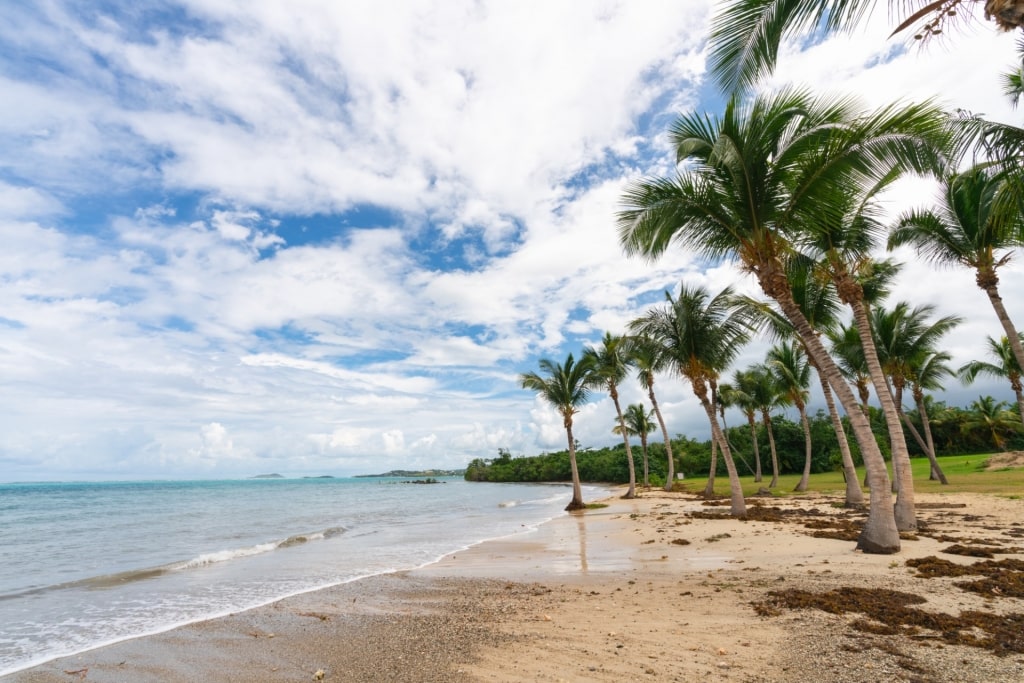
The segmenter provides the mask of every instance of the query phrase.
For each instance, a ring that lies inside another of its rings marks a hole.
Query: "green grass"
[[[915,458],[911,460],[915,488],[915,492],[930,493],[958,493],[962,492],[983,493],[1016,498],[1024,497],[1024,468],[1006,469],[986,471],[985,466],[992,453],[939,457],[939,463],[949,482],[948,486],[929,480],[929,461],[925,458]],[[843,495],[846,487],[841,471],[811,474],[808,491]],[[799,474],[780,475],[778,485],[771,490],[776,495],[799,495],[792,492],[801,478]],[[761,483],[755,483],[752,476],[741,477],[744,494],[749,496],[771,483],[770,463]],[[705,487],[708,479],[704,477],[690,477],[676,484],[689,492],[700,493]],[[718,476],[715,480],[715,494],[723,496],[729,495],[729,484],[727,476]],[[864,472],[862,466],[858,471],[858,480],[863,482]]]

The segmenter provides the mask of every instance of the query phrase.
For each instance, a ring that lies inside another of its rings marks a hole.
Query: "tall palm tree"
[[[780,390],[787,398],[788,402],[797,408],[805,439],[805,458],[802,476],[794,491],[803,492],[807,490],[812,460],[812,443],[809,423],[806,412],[806,402],[809,396],[809,389],[811,368],[800,345],[787,342],[783,342],[772,347],[767,354],[766,365],[770,370]]]
[[[872,305],[887,288],[875,285],[879,279],[878,271],[887,272],[893,268],[890,263],[877,261],[871,257],[884,230],[877,195],[892,183],[896,174],[885,174],[872,186],[836,199],[836,212],[811,225],[802,236],[803,245],[815,262],[818,273],[832,282],[840,300],[850,308],[870,380],[874,388],[889,436],[892,459],[894,490],[898,490],[895,511],[896,525],[902,531],[913,531],[917,525],[911,465],[899,409],[889,389],[872,332],[870,314]]]
[[[833,288],[828,286],[814,271],[813,264],[801,259],[795,259],[790,276],[793,295],[808,321],[815,330],[828,334],[839,326],[839,318],[841,306]],[[841,460],[846,487],[845,496],[845,506],[852,508],[862,508],[864,504],[863,492],[860,486],[846,432],[836,405],[833,393],[825,377],[809,355],[805,353],[809,364],[813,368],[818,379],[841,454]],[[793,340],[803,345],[790,322],[774,308],[769,305],[746,299],[764,320],[772,337],[781,340]],[[836,361],[842,370],[841,358]]]
[[[975,430],[983,432],[992,439],[994,447],[1001,451],[1005,450],[1007,437],[1010,433],[1019,432],[1024,428],[1017,415],[1007,409],[1007,403],[1003,401],[996,401],[992,396],[983,396],[969,405],[970,418],[962,424],[962,429],[968,431]]]
[[[712,21],[709,62],[713,75],[726,90],[733,90],[748,87],[774,69],[780,44],[784,38],[809,34],[823,29],[827,32],[848,32],[858,26],[878,3],[874,0],[722,0]],[[924,40],[942,33],[947,24],[964,21],[979,16],[992,21],[1002,30],[1010,30],[1024,26],[1024,3],[1019,0],[977,0],[964,2],[939,0],[889,0],[888,5],[900,19],[892,34],[908,31],[916,40]]]
[[[664,487],[666,491],[672,491],[675,477],[674,468],[674,458],[669,434],[654,391],[655,375],[666,368],[668,361],[661,346],[654,340],[644,336],[636,336],[631,338],[631,355],[637,378],[648,393],[652,408],[663,436],[667,458],[666,481]]]
[[[940,145],[946,143],[942,112],[930,104],[887,108],[864,115],[852,100],[818,99],[803,91],[787,89],[761,95],[748,104],[732,97],[721,117],[694,115],[680,117],[670,131],[679,162],[689,162],[675,178],[644,179],[631,184],[623,198],[624,208],[619,214],[620,240],[626,252],[656,258],[676,243],[711,259],[733,258],[757,279],[763,292],[778,303],[847,412],[871,481],[871,506],[858,546],[867,552],[890,553],[899,551],[900,544],[885,465],[867,419],[857,407],[855,396],[793,298],[785,263],[802,231],[821,220],[833,221],[846,205],[843,198],[901,170],[924,171],[941,166]]]
[[[636,494],[636,481],[634,461],[622,410],[619,401],[618,386],[628,375],[631,363],[628,347],[628,339],[606,332],[599,350],[588,346],[584,350],[584,357],[593,366],[592,380],[596,386],[600,386],[608,391],[614,405],[626,451],[629,475],[629,487],[623,498],[632,499]]]
[[[943,389],[942,380],[955,374],[948,364],[952,357],[949,353],[942,351],[929,353],[922,358],[915,358],[911,368],[912,372],[911,383],[912,393],[924,433],[925,442],[922,446],[932,464],[932,474],[930,478],[937,479],[944,485],[949,483],[943,472],[938,466],[936,450],[925,398],[925,391],[934,391]]]
[[[1015,355],[1019,366],[1024,367],[1024,344],[1007,312],[998,288],[999,280],[997,270],[1010,260],[1011,250],[1024,244],[1024,219],[1019,201],[1019,179],[1013,174],[982,165],[944,179],[939,206],[934,210],[922,210],[907,212],[900,217],[889,238],[889,248],[905,245],[913,246],[918,254],[939,265],[956,265],[974,269],[976,285],[986,293]]]
[[[996,378],[1003,378],[1009,381],[1015,396],[1022,423],[1024,423],[1024,385],[1022,385],[1022,367],[1017,361],[1008,339],[1004,336],[998,342],[991,337],[987,337],[988,355],[996,362],[976,361],[971,361],[960,368],[957,373],[965,384],[972,384],[979,375],[986,375]],[[1024,334],[1020,334],[1020,339],[1024,341]]]
[[[713,297],[702,287],[688,286],[683,282],[677,298],[666,292],[667,305],[649,310],[645,315],[631,323],[633,330],[657,342],[663,348],[672,370],[688,380],[709,421],[712,438],[721,450],[729,475],[731,495],[731,512],[735,517],[747,514],[742,488],[729,445],[722,432],[709,391],[709,382],[717,378],[735,357],[749,336],[750,329],[742,310],[734,303],[730,287]]]
[[[651,418],[654,414],[653,410],[648,412],[642,403],[628,405],[623,415],[626,436],[639,436],[641,442],[643,467],[643,488],[650,489],[649,477],[649,467],[647,443],[647,436],[658,428],[656,423],[652,422]],[[621,433],[622,425],[616,424],[612,433]]]
[[[572,499],[566,508],[568,512],[585,508],[576,457],[576,443],[572,432],[573,417],[588,400],[593,382],[592,375],[594,371],[592,361],[585,356],[577,364],[571,352],[563,365],[545,358],[539,361],[540,374],[534,372],[524,373],[519,376],[519,381],[522,388],[532,390],[560,413],[567,436],[573,491]]]

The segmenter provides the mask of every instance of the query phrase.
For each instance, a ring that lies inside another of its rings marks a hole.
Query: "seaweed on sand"
[[[833,614],[859,613],[866,617],[852,622],[851,627],[862,632],[884,635],[899,635],[922,637],[922,631],[933,632],[924,636],[938,638],[948,643],[988,649],[998,655],[1024,653],[1024,614],[999,615],[981,611],[965,611],[958,616],[922,610],[912,606],[926,603],[925,599],[917,595],[893,590],[843,587],[831,591],[819,593],[796,589],[769,592],[765,600],[752,603],[754,610],[762,616],[779,615],[783,609],[816,609]]]

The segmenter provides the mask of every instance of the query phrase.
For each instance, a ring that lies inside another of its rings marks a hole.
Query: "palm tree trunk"
[[[757,272],[764,292],[777,301],[785,316],[794,326],[804,343],[810,357],[817,363],[847,414],[864,461],[870,488],[870,502],[868,518],[858,541],[857,547],[867,553],[890,554],[898,552],[900,548],[899,532],[896,525],[891,493],[885,463],[866,416],[860,408],[854,395],[838,367],[825,348],[795,301],[781,264],[765,264],[772,266]]]
[[[1018,407],[1022,422],[1024,425],[1024,395],[1021,390],[1020,386],[1015,386],[1014,391]]]
[[[922,396],[919,398],[915,393],[914,397],[925,434],[926,442],[924,445],[926,454],[931,464],[932,471],[935,475],[942,485],[948,485],[948,481],[937,460],[937,457],[935,453],[934,442],[930,427],[930,423],[924,401]],[[919,436],[914,429],[915,436]],[[908,420],[908,426],[912,427]]]
[[[754,481],[758,483],[762,481],[762,465],[760,456],[758,439],[756,431],[756,423],[753,413],[749,413],[747,416],[750,429],[755,459],[755,477]]]
[[[572,431],[572,416],[564,417],[564,424],[567,433],[569,454],[572,478],[573,498],[565,509],[567,511],[573,511],[586,508],[582,496],[581,486],[576,457],[575,442]]]
[[[726,463],[730,484],[731,504],[730,513],[736,517],[742,517],[746,515],[746,508],[741,483],[727,442],[721,430],[713,407],[707,399],[706,392],[702,395],[700,389],[702,388],[698,382],[692,382],[694,391],[704,408],[710,423],[713,442],[717,440],[721,449],[723,457]]]
[[[649,466],[647,444],[647,433],[641,432],[640,436],[642,449],[643,461],[643,485],[645,489],[650,489],[649,476]]]
[[[992,283],[987,286],[982,287],[989,299],[1004,330],[1019,367],[1024,369],[1024,346],[1021,342],[1020,337],[1008,315],[998,290],[997,281],[993,272]],[[1021,416],[1024,417],[1024,409]]]
[[[619,401],[617,389],[614,383],[609,383],[609,392],[614,404],[625,446],[627,456],[629,475],[629,486],[627,492],[623,497],[625,499],[631,499],[635,497],[635,486],[636,482],[634,461],[629,440],[629,435]]]
[[[663,434],[665,445],[667,461],[667,474],[665,486],[665,491],[672,491],[674,480],[674,461],[669,434],[666,427],[658,404],[655,395],[652,382],[648,383],[649,396],[654,411]]]
[[[773,473],[771,481],[768,488],[775,488],[778,484],[779,470],[776,446],[770,416],[767,410],[762,411],[763,425],[765,425],[769,442]]]
[[[802,476],[798,484],[794,490],[798,492],[804,492],[807,490],[812,460],[812,448],[811,435],[809,423],[804,406],[800,405],[798,408],[804,433],[805,443],[805,461]]]
[[[854,319],[860,336],[869,373],[889,431],[894,476],[899,488],[894,509],[896,526],[899,531],[914,531],[917,527],[913,483],[905,437],[893,397],[887,385],[874,342],[866,307],[862,299],[856,299],[849,302],[854,314]]]
[[[717,468],[717,441],[712,437],[711,444],[711,455],[708,479],[702,495],[706,498],[710,498],[714,497],[714,485]]]
[[[845,506],[849,508],[860,508],[864,506],[864,500],[862,492],[846,434],[833,397],[832,391],[820,370],[814,365],[815,371],[818,376],[840,450],[846,487]]]

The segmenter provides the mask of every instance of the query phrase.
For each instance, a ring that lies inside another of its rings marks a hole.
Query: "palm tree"
[[[736,370],[733,383],[730,387],[730,396],[732,404],[738,407],[746,418],[750,430],[755,462],[755,476],[754,481],[758,483],[762,481],[762,467],[756,425],[756,414],[759,407],[755,395],[758,378],[749,371]]]
[[[876,4],[876,0],[724,0],[712,22],[709,61],[713,75],[727,90],[746,88],[774,69],[779,46],[783,38],[803,35],[822,30],[828,32],[851,31],[863,21]],[[968,2],[937,0],[888,0],[890,8],[903,14],[904,18],[896,27],[893,35],[911,28],[914,39],[923,40],[941,34],[948,23],[967,20],[979,14],[992,21],[1002,30],[1010,30],[1024,26],[1024,3],[1019,0],[991,0]]]
[[[651,421],[654,411],[648,412],[642,403],[628,405],[623,415],[626,436],[639,436],[641,441],[643,465],[643,488],[650,489],[647,442],[647,435],[657,429],[657,424]],[[622,426],[618,424],[613,428],[613,433],[621,433]]]
[[[841,305],[833,289],[814,273],[813,263],[795,258],[790,278],[794,298],[814,329],[827,334],[839,326],[839,316]],[[834,395],[825,377],[805,350],[805,354],[818,379],[826,404],[840,451],[846,489],[845,496],[845,506],[852,508],[862,508],[864,504],[863,492],[860,487],[852,454],[844,427],[834,399]],[[802,343],[789,321],[772,306],[747,298],[750,305],[765,322],[771,337],[782,340],[794,340],[798,343]],[[841,359],[836,359],[843,371]]]
[[[576,457],[576,443],[572,433],[573,416],[578,412],[578,408],[587,402],[593,381],[592,377],[594,370],[591,360],[584,356],[577,364],[571,352],[563,365],[545,358],[538,361],[542,375],[535,372],[524,373],[519,376],[519,381],[522,388],[534,391],[561,414],[567,435],[569,456],[572,476],[573,496],[565,510],[572,511],[585,508]]]
[[[898,302],[891,311],[877,306],[871,313],[871,326],[882,369],[891,384],[893,402],[901,420],[916,438],[930,460],[932,470],[942,482],[946,479],[933,452],[918,433],[903,410],[903,394],[908,382],[912,383],[919,365],[929,356],[934,354],[940,338],[963,320],[957,316],[945,316],[929,324],[928,319],[935,309],[932,305],[917,306],[912,309],[907,302]]]
[[[922,358],[915,358],[911,369],[912,373],[911,382],[912,393],[925,436],[925,441],[922,445],[932,464],[932,474],[930,478],[939,480],[941,484],[949,484],[942,470],[938,466],[932,431],[925,398],[925,390],[934,391],[943,389],[942,380],[947,377],[951,377],[955,374],[948,364],[952,357],[949,353],[942,351],[929,353]]]
[[[843,377],[855,387],[859,395],[861,409],[865,415],[869,415],[870,385],[870,378],[860,339],[859,333],[854,325],[839,324],[834,330],[829,330],[827,334],[831,345],[831,353],[835,359]]]
[[[631,338],[631,355],[633,363],[637,370],[637,378],[648,393],[652,408],[663,435],[667,459],[666,480],[664,487],[666,491],[672,491],[674,483],[674,460],[669,433],[667,429],[654,391],[655,375],[666,368],[667,360],[663,351],[657,342],[647,337],[640,336]]]
[[[976,285],[985,292],[1010,343],[1019,366],[1024,368],[1024,345],[1007,312],[998,289],[999,279],[996,270],[1010,261],[1010,250],[1024,244],[1024,222],[1019,201],[1019,178],[986,166],[977,166],[962,173],[949,176],[944,180],[942,195],[937,209],[907,212],[900,217],[889,238],[889,249],[906,244],[915,247],[918,254],[939,265],[957,265],[974,269]]]
[[[821,220],[834,221],[846,205],[844,198],[899,170],[925,171],[942,165],[936,145],[944,142],[943,114],[933,106],[888,107],[871,114],[861,114],[853,101],[815,98],[806,92],[787,89],[761,95],[746,105],[734,96],[721,117],[684,115],[672,127],[671,138],[677,149],[677,161],[689,163],[675,178],[639,180],[630,185],[623,198],[625,208],[619,214],[620,240],[626,252],[656,258],[676,243],[712,260],[733,258],[757,279],[764,293],[777,302],[847,412],[868,472],[871,491],[870,512],[857,546],[867,552],[890,553],[899,551],[900,544],[884,462],[868,421],[858,408],[855,396],[793,298],[785,262],[801,232]]]
[[[593,367],[592,379],[596,386],[600,386],[608,391],[614,405],[626,451],[629,474],[629,487],[623,498],[630,499],[635,497],[636,479],[634,461],[623,415],[619,401],[618,384],[628,375],[630,364],[627,338],[620,336],[613,336],[610,332],[606,332],[599,350],[590,347],[584,348],[584,357]]]
[[[751,397],[761,414],[763,424],[768,438],[772,465],[772,478],[768,487],[769,489],[777,487],[780,472],[771,414],[772,409],[785,405],[785,399],[779,391],[778,386],[768,368],[762,364],[749,367],[747,372],[751,379]]]
[[[986,337],[989,354],[996,362],[972,361],[961,367],[958,371],[960,377],[965,384],[972,384],[979,375],[986,375],[996,378],[1004,378],[1009,381],[1015,396],[1022,423],[1024,423],[1024,385],[1022,385],[1022,373],[1021,366],[1014,355],[1009,340],[1003,336],[998,342],[990,337]],[[1024,334],[1020,334],[1020,339],[1024,341]]]
[[[716,417],[716,410],[709,395],[709,382],[716,379],[738,353],[741,346],[747,340],[750,330],[742,311],[733,301],[731,288],[727,288],[712,298],[703,287],[691,287],[683,283],[676,298],[666,291],[667,306],[652,309],[631,324],[633,330],[657,342],[662,348],[674,371],[688,380],[709,421],[712,438],[721,450],[729,475],[731,495],[731,512],[735,517],[747,514],[742,488],[729,446]]]
[[[805,460],[802,476],[794,491],[803,492],[807,490],[812,459],[812,446],[810,428],[806,412],[806,402],[809,395],[810,376],[811,368],[804,353],[799,345],[787,342],[782,342],[768,350],[766,365],[770,370],[779,389],[787,398],[787,402],[797,408],[805,439]]]
[[[872,331],[870,315],[871,306],[888,287],[877,285],[881,273],[890,273],[894,267],[891,263],[875,261],[872,257],[883,229],[877,195],[894,181],[895,173],[884,176],[874,185],[859,193],[853,192],[837,199],[836,213],[816,222],[802,235],[804,248],[809,251],[818,273],[832,282],[840,300],[850,308],[859,338],[868,378],[873,385],[888,432],[892,457],[894,490],[898,490],[895,511],[896,524],[900,531],[913,531],[917,525],[911,464],[898,408],[888,387]]]
[[[985,432],[991,439],[996,449],[1001,451],[1005,450],[1007,435],[1012,432],[1019,432],[1024,428],[1017,415],[1006,408],[1008,404],[1004,401],[996,401],[992,396],[983,396],[969,405],[970,415],[969,419],[962,424],[962,429],[966,431],[976,430]]]

